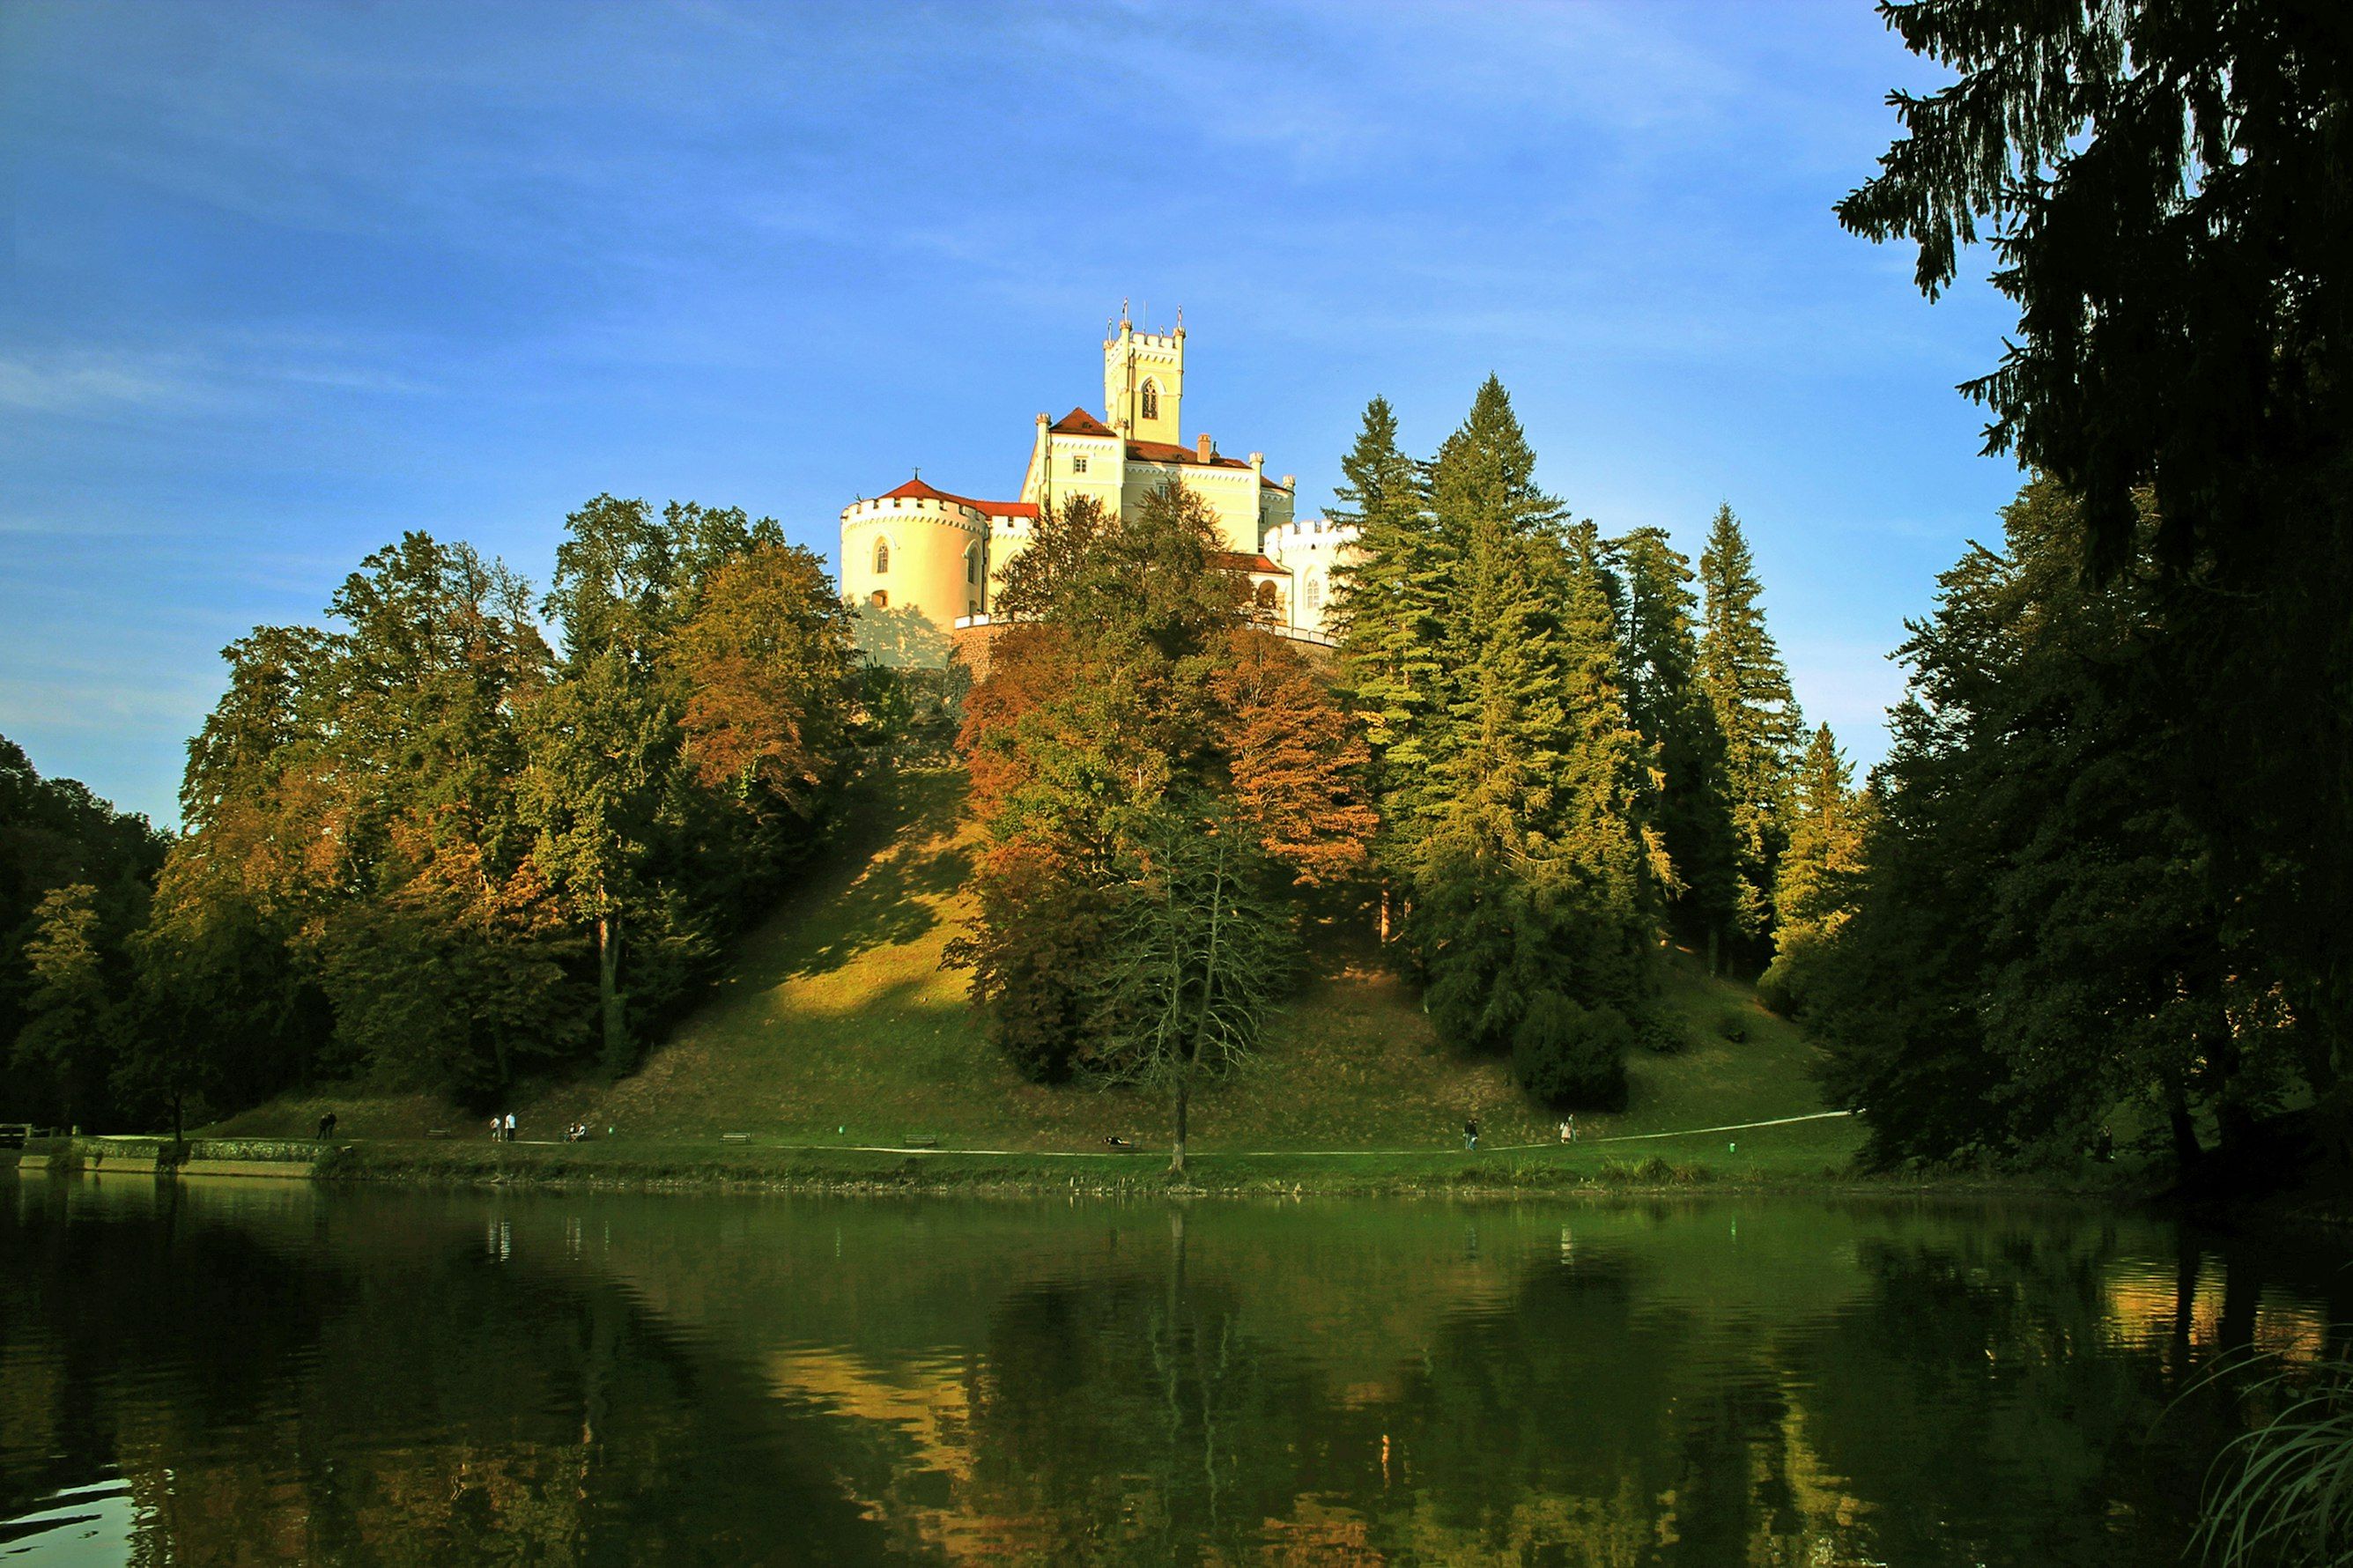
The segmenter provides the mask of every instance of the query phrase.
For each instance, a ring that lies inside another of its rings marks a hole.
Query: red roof
[[[1071,412],[1049,426],[1052,432],[1109,437],[1114,434],[1113,430],[1089,414],[1082,407],[1074,407]]]
[[[1035,503],[980,500],[941,490],[915,477],[876,499],[917,499],[951,502],[972,508],[990,516],[1036,517],[1039,510]]]
[[[1168,443],[1130,440],[1127,444],[1127,456],[1148,461],[1198,464],[1202,461],[1196,448]],[[1244,460],[1214,454],[1208,460],[1208,465],[1247,469],[1250,465]]]
[[[965,498],[938,489],[917,478],[912,478],[896,488],[883,493],[876,499],[922,499],[951,501],[970,505]]]
[[[1262,554],[1219,552],[1211,552],[1207,553],[1209,564],[1216,569],[1282,575],[1287,574],[1282,567]]]

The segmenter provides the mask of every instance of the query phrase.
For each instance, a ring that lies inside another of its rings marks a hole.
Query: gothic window
[[[979,580],[979,557],[976,550],[968,547],[965,552],[968,584],[976,584]]]
[[[1147,379],[1143,384],[1140,395],[1140,418],[1154,419],[1158,417],[1158,406],[1159,392],[1155,380]]]
[[[890,568],[890,548],[887,541],[878,540],[875,545],[873,571],[877,574],[887,574]]]
[[[1311,576],[1306,582],[1304,589],[1304,603],[1307,609],[1313,611],[1320,608],[1322,601],[1322,585],[1320,578]]]
[[[888,608],[888,592],[877,589],[871,594],[869,603],[871,607],[880,608]]]

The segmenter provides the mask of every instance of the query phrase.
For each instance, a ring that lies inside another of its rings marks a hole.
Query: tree
[[[1267,1016],[1285,986],[1293,951],[1287,923],[1261,890],[1268,880],[1240,826],[1177,802],[1138,829],[1120,871],[1112,925],[1111,958],[1093,988],[1093,1024],[1100,1035],[1099,1068],[1110,1079],[1167,1091],[1173,1100],[1172,1175],[1186,1169],[1190,1096],[1196,1076],[1229,1070],[1250,1059]]]
[[[1329,887],[1359,876],[1368,865],[1368,847],[1379,821],[1365,784],[1370,748],[1293,644],[1258,630],[1236,630],[1211,685],[1222,710],[1238,827],[1255,834],[1259,848],[1300,887]]]
[[[1723,738],[1701,679],[1696,598],[1690,564],[1670,543],[1663,530],[1644,527],[1610,542],[1609,549],[1621,581],[1625,700],[1628,722],[1641,738],[1645,755],[1641,819],[1655,829],[1671,872],[1659,886],[1672,925],[1689,941],[1704,943],[1732,922],[1736,911],[1737,847],[1729,803]]]
[[[816,555],[797,546],[771,545],[726,562],[712,573],[693,616],[679,630],[675,658],[680,680],[689,693],[681,716],[684,763],[703,788],[733,797],[756,812],[783,811],[806,820],[813,815],[838,766],[844,743],[852,668],[848,613],[836,598]]]
[[[1373,787],[1381,824],[1383,865],[1409,868],[1434,793],[1432,729],[1442,716],[1442,645],[1452,586],[1454,551],[1430,516],[1426,475],[1399,447],[1395,413],[1379,396],[1367,405],[1358,439],[1341,463],[1345,480],[1336,489],[1332,521],[1358,529],[1359,539],[1336,569],[1330,619],[1337,637],[1342,687],[1364,725],[1373,761]],[[1382,934],[1387,935],[1389,894],[1384,883]]]
[[[1711,969],[1715,968],[1722,938],[1729,933],[1752,940],[1769,935],[1774,868],[1787,839],[1789,778],[1804,731],[1799,712],[1777,647],[1765,625],[1760,586],[1741,527],[1727,504],[1715,517],[1700,564],[1704,621],[1698,676],[1723,746],[1724,773],[1735,844],[1732,921],[1710,932]]]
[[[1314,886],[1347,877],[1363,859],[1368,814],[1356,796],[1364,748],[1293,651],[1243,625],[1241,574],[1214,567],[1215,520],[1197,495],[1171,485],[1124,515],[1077,504],[1041,514],[1036,542],[1008,567],[1002,596],[1021,620],[994,644],[988,676],[972,690],[959,738],[987,842],[976,867],[979,917],[948,956],[967,968],[997,1044],[1026,1076],[1049,1082],[1083,1068],[1117,1079],[1165,1085],[1177,1092],[1179,1159],[1193,1075],[1246,1051],[1275,994],[1272,960],[1296,913],[1276,910],[1273,880]]]
[[[1650,926],[1641,903],[1643,850],[1633,811],[1640,739],[1627,727],[1608,575],[1590,524],[1568,525],[1562,507],[1534,486],[1534,458],[1501,384],[1491,377],[1432,468],[1431,496],[1440,526],[1458,547],[1457,590],[1443,646],[1450,700],[1435,749],[1440,784],[1417,850],[1408,939],[1428,983],[1426,1002],[1443,1036],[1469,1048],[1505,1051],[1534,998],[1552,993],[1586,1004],[1637,1005],[1646,992]]]
[[[26,1017],[14,1042],[16,1061],[43,1068],[60,1094],[65,1122],[72,1124],[101,1090],[119,1019],[105,966],[97,889],[78,882],[53,889],[41,899],[33,917],[33,933],[23,948],[33,983]]]
[[[533,857],[574,915],[594,929],[602,1061],[607,1072],[619,1074],[634,1064],[635,1055],[621,979],[625,932],[630,910],[645,901],[660,795],[678,740],[677,725],[645,676],[617,644],[595,658],[583,670],[548,689],[530,708],[530,767],[522,787],[522,811],[538,833]]]
[[[1799,768],[1795,787],[1795,809],[1788,844],[1778,868],[1775,888],[1775,959],[1759,983],[1759,991],[1780,1011],[1802,1011],[1815,960],[1850,920],[1860,894],[1864,868],[1864,843],[1872,815],[1872,798],[1852,790],[1851,771],[1827,724],[1818,727]]]
[[[1989,407],[1989,449],[2009,451],[2082,500],[2081,561],[2101,577],[2153,570],[2161,612],[2138,652],[2166,712],[2189,716],[2197,743],[2163,761],[2168,807],[2196,825],[2211,852],[2202,872],[2277,966],[2284,1001],[2316,1042],[2310,1060],[2342,1153],[2353,1144],[2353,1097],[2340,1068],[2353,1022],[2353,945],[2311,910],[2353,908],[2353,206],[2336,197],[2353,179],[2344,126],[2353,100],[2353,46],[2336,6],[2218,1],[2054,7],[2011,0],[1926,0],[1882,11],[1911,49],[1951,67],[1958,79],[1932,93],[1891,95],[1903,131],[1873,178],[1837,207],[1851,231],[1916,246],[1918,285],[1933,300],[1957,275],[1963,247],[1983,237],[1995,255],[1994,284],[2019,310],[2000,363],[1966,389]],[[2158,521],[2145,540],[2144,486]]]
[[[2116,1104],[2137,1100],[2167,1132],[2187,1178],[2202,1162],[2197,1119],[2211,1113],[2234,1152],[2249,1148],[2258,1121],[2311,1065],[2295,1016],[2278,1005],[2281,969],[2203,873],[2211,841],[2172,800],[2168,760],[2196,743],[2188,716],[2168,710],[2139,651],[2167,632],[2156,562],[2096,584],[2080,574],[2080,514],[2053,480],[2036,480],[2005,513],[2005,551],[1974,550],[1941,578],[1937,608],[1900,650],[1913,674],[1875,792],[1880,802],[1852,916],[1838,923],[1808,994],[1809,1017],[1824,1038],[1831,1091],[1869,1119],[1872,1159],[2067,1159],[2089,1145]],[[1794,911],[1838,903],[1834,880],[1806,899],[1802,881],[1789,889]]]

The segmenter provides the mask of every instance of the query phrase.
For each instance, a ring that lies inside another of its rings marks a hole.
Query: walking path
[[[1547,1142],[1494,1146],[1479,1152],[1498,1152],[1655,1140],[1775,1127],[1853,1115],[1851,1110],[1838,1110],[1736,1124],[1578,1139],[1574,1145]],[[1050,1151],[975,1148],[913,1148],[901,1145],[786,1145],[797,1148],[911,1155],[956,1154],[961,1155],[1095,1159],[1139,1155],[1166,1155],[1166,1150]],[[1427,1154],[1446,1152],[1442,1146],[1408,1149],[1373,1149],[1198,1151],[1193,1157],[1279,1158]]]

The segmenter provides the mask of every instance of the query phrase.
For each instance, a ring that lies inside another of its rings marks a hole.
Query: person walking
[[[503,1124],[503,1131],[504,1141],[510,1142],[514,1141],[516,1131],[516,1120],[514,1114],[511,1111],[505,1114]]]
[[[491,1135],[495,1142],[502,1140],[503,1125],[501,1116],[495,1113],[490,1120]]]
[[[337,1114],[331,1110],[321,1117],[316,1134],[318,1140],[322,1142],[332,1137],[337,1123]]]
[[[1479,1133],[1479,1124],[1475,1117],[1467,1117],[1463,1126],[1466,1151],[1476,1151]]]

